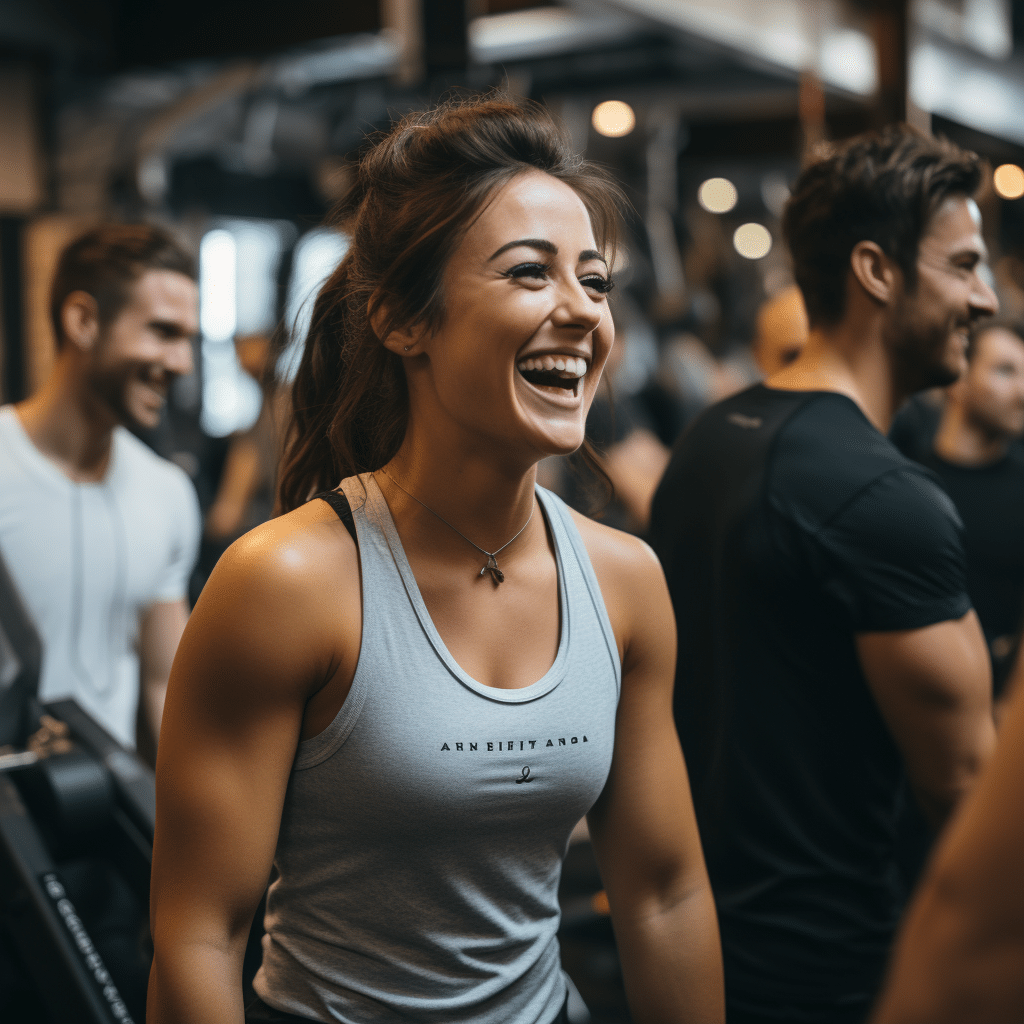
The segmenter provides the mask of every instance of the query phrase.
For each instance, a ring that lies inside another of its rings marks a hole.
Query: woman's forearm
[[[725,1019],[724,986],[720,942],[715,907],[710,887],[705,883],[672,902],[616,912],[613,904],[613,921],[632,1017],[639,1024],[722,1024]]]

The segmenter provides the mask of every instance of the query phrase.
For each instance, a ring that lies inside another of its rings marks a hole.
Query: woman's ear
[[[422,350],[420,343],[425,333],[419,325],[391,331],[386,338],[382,339],[384,346],[389,350],[401,356],[411,356],[421,354]]]
[[[426,332],[420,324],[391,330],[384,336],[390,312],[383,303],[374,302],[378,296],[374,295],[370,301],[368,311],[371,328],[387,349],[401,356],[419,354],[417,347]]]

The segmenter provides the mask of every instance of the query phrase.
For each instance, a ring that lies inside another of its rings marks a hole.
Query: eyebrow
[[[188,330],[186,325],[174,320],[166,320],[159,318],[155,318],[147,322],[147,327],[180,337],[193,337],[195,333]]]
[[[505,244],[493,253],[488,262],[492,261],[505,252],[519,246],[528,247],[557,256],[558,247],[546,239],[520,239]],[[583,262],[596,259],[607,265],[606,259],[596,250],[582,250],[579,257],[579,262]]]
[[[974,257],[977,263],[987,263],[989,259],[989,254],[987,248],[983,242],[978,246],[967,246],[951,254],[949,258],[953,261],[967,257]]]

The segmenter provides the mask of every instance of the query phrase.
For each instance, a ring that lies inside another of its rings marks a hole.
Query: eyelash
[[[547,275],[551,269],[550,264],[532,262],[517,265],[504,272],[505,278],[516,279],[526,277],[542,277]],[[603,295],[610,293],[614,287],[614,281],[597,274],[591,274],[580,279],[581,283]]]

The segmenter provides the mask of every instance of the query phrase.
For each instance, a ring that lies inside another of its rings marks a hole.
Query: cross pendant
[[[489,555],[487,564],[480,570],[479,576],[483,576],[486,573],[490,572],[492,580],[495,585],[499,584],[504,581],[504,575],[498,566],[496,560],[493,555]]]

